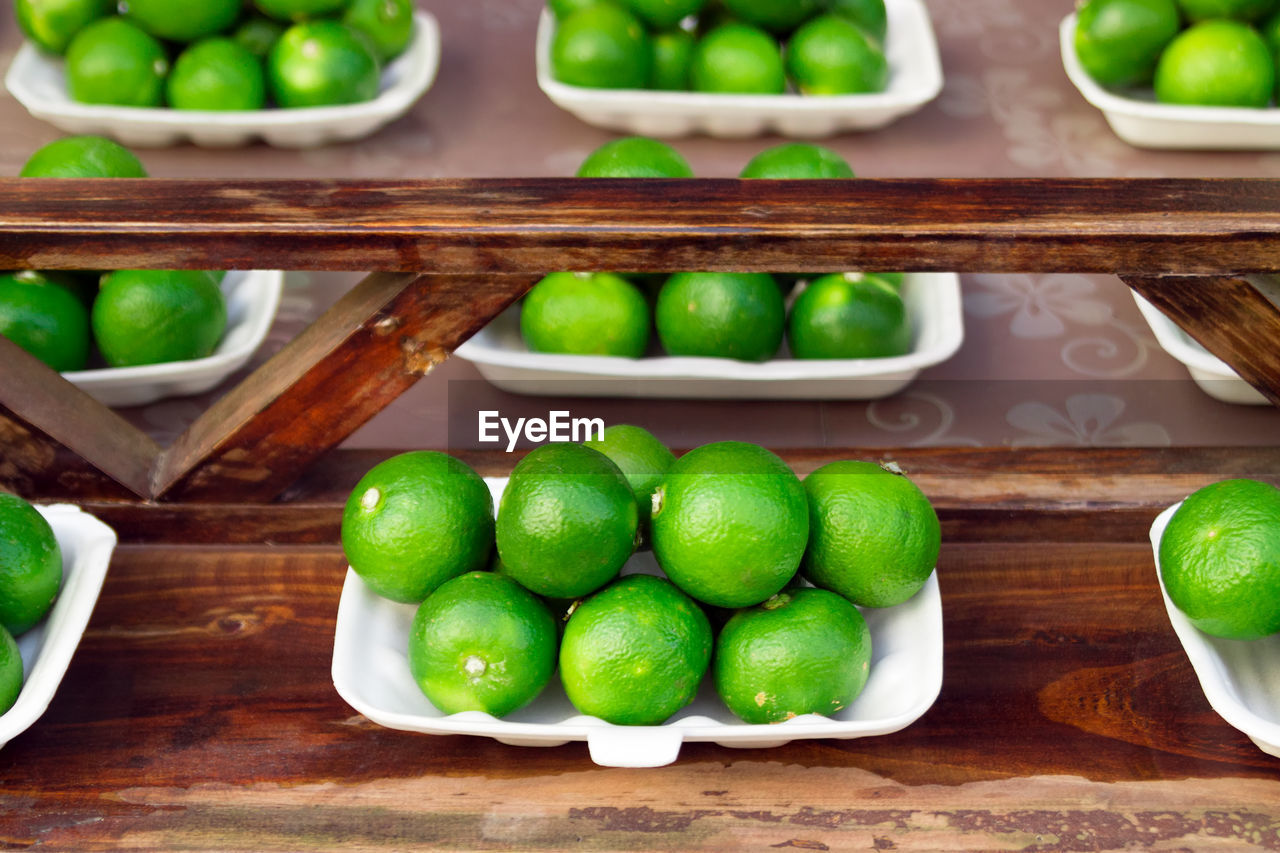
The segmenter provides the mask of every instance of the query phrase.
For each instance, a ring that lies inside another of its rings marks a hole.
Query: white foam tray
[[[284,274],[280,271],[231,271],[223,278],[222,287],[227,299],[228,327],[214,352],[206,358],[133,367],[105,368],[64,372],[63,377],[105,405],[117,407],[143,405],[168,397],[199,394],[211,389],[246,364],[264,340],[275,318],[282,292]]]
[[[261,138],[275,147],[304,148],[364,138],[406,113],[434,81],[440,58],[440,37],[436,20],[429,13],[415,12],[415,33],[407,50],[384,69],[379,94],[371,101],[355,104],[292,109],[272,108],[254,111],[193,111],[86,104],[74,101],[68,96],[63,60],[43,54],[30,43],[24,43],[15,56],[4,79],[7,89],[32,115],[68,133],[106,135],[130,147],[166,147],[189,141],[203,147],[240,147]]]
[[[716,399],[872,399],[892,395],[913,381],[922,369],[945,361],[958,350],[964,338],[959,278],[953,273],[907,273],[902,293],[914,331],[913,349],[906,355],[875,359],[793,359],[785,352],[766,362],[748,362],[718,358],[654,355],[638,358],[530,353],[519,332],[519,307],[509,309],[457,349],[455,355],[473,363],[485,379],[507,392],[533,395]]]
[[[1155,520],[1150,531],[1157,575],[1171,624],[1189,659],[1210,705],[1227,723],[1245,734],[1266,754],[1280,756],[1280,634],[1248,642],[1214,637],[1197,629],[1169,598],[1160,579],[1159,544],[1170,519],[1180,506],[1180,502],[1162,512]]]
[[[37,721],[51,702],[89,621],[103,583],[116,541],[116,534],[105,524],[74,506],[57,504],[36,507],[53,528],[63,556],[63,583],[52,608],[41,622],[17,638],[25,673],[24,685],[14,705],[0,716],[0,746],[6,744]]]
[[[1157,103],[1150,88],[1128,90],[1122,94],[1105,89],[1092,79],[1079,62],[1074,49],[1076,14],[1072,13],[1062,20],[1059,31],[1061,56],[1067,76],[1088,103],[1101,110],[1116,135],[1129,144],[1138,147],[1158,149],[1188,149],[1255,150],[1280,148],[1280,109],[1196,106]]]
[[[341,596],[336,621],[332,673],[335,690],[359,713],[385,727],[419,733],[486,736],[506,744],[522,746],[557,746],[572,741],[586,741],[593,761],[602,766],[649,767],[673,763],[684,742],[713,742],[728,747],[759,748],[779,746],[797,739],[866,737],[888,734],[905,728],[929,710],[941,689],[943,649],[941,600],[935,571],[917,596],[893,608],[863,610],[872,636],[872,660],[868,684],[853,703],[834,718],[806,715],[773,725],[746,724],[735,718],[719,700],[707,678],[693,703],[659,726],[619,726],[576,712],[556,677],[534,702],[500,720],[482,711],[444,715],[425,698],[410,673],[407,657],[408,637],[417,605],[395,603],[371,593],[355,573],[349,569]],[[651,551],[633,555],[623,572],[659,573]],[[485,478],[497,505],[508,478]]]
[[[919,109],[940,94],[943,79],[938,50],[927,8],[921,0],[886,0],[888,26],[885,53],[891,71],[886,91],[878,93],[831,96],[725,94],[644,90],[606,90],[567,85],[554,79],[549,58],[555,23],[552,14],[544,8],[537,32],[536,63],[538,84],[551,101],[588,124],[625,133],[667,138],[699,134],[728,138],[749,137],[771,133],[800,138],[822,138],[849,131],[873,131]]]

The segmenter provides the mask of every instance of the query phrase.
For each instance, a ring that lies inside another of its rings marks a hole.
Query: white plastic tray
[[[556,677],[532,704],[500,720],[482,711],[444,715],[430,704],[411,677],[407,657],[408,636],[417,605],[395,603],[371,593],[355,573],[349,569],[342,593],[336,621],[332,676],[335,687],[344,700],[370,720],[388,728],[432,734],[465,734],[491,737],[502,743],[523,746],[556,746],[571,741],[587,741],[592,761],[603,766],[632,767],[661,766],[675,761],[683,742],[711,741],[728,747],[757,748],[778,746],[797,739],[866,737],[896,732],[918,719],[934,702],[941,688],[943,651],[941,600],[935,571],[917,596],[893,608],[863,610],[872,636],[872,660],[869,680],[859,697],[834,719],[810,714],[773,725],[750,725],[736,719],[719,700],[707,678],[693,703],[660,726],[619,726],[576,712]],[[632,556],[623,573],[659,573],[651,551]],[[486,478],[496,505],[508,478]]]
[[[105,135],[131,147],[167,147],[186,141],[205,147],[238,147],[260,138],[275,147],[304,148],[364,138],[406,113],[434,81],[440,58],[440,40],[437,22],[429,13],[415,12],[415,34],[406,51],[383,70],[380,93],[374,100],[356,104],[292,109],[272,108],[254,111],[192,111],[85,104],[74,101],[68,95],[62,60],[44,55],[30,43],[23,43],[4,78],[7,89],[34,117],[48,122],[68,133]]]
[[[886,0],[888,23],[885,51],[890,73],[886,92],[868,94],[825,96],[724,94],[643,90],[605,90],[568,85],[553,79],[549,52],[556,22],[545,8],[538,26],[536,49],[537,81],[542,90],[554,103],[589,124],[625,133],[670,138],[698,133],[727,138],[756,136],[772,132],[788,137],[821,138],[844,132],[874,130],[919,109],[940,93],[943,79],[936,41],[927,10],[922,0]]]
[[[1168,597],[1161,579],[1161,591],[1171,623],[1195,671],[1207,699],[1215,711],[1228,723],[1245,734],[1266,754],[1280,756],[1280,634],[1252,641],[1241,641],[1214,637],[1200,631],[1182,614]],[[1150,533],[1158,580],[1160,579],[1159,544],[1170,519],[1180,506],[1181,501],[1162,512],[1154,521]]]
[[[73,505],[37,506],[38,511],[50,522],[60,546],[63,558],[63,583],[53,607],[41,622],[17,638],[26,675],[21,693],[13,706],[0,717],[0,747],[36,722],[50,704],[88,623],[102,586],[116,541],[116,535],[108,526]]]
[[[283,271],[230,271],[221,284],[227,298],[228,320],[227,330],[214,352],[206,358],[133,367],[105,368],[66,372],[62,374],[66,379],[105,405],[118,407],[144,405],[166,397],[199,394],[209,390],[246,364],[266,337],[276,315],[283,286]]]
[[[958,350],[964,338],[959,278],[953,273],[908,273],[901,292],[914,330],[913,350],[905,355],[878,359],[812,360],[790,358],[786,353],[762,363],[716,358],[655,355],[639,358],[531,353],[520,336],[518,307],[510,308],[456,350],[456,355],[475,364],[483,377],[506,392],[534,395],[717,399],[872,399],[892,395],[910,383],[922,369],[945,361]]]
[[[1074,49],[1076,16],[1073,12],[1060,23],[1060,51],[1067,76],[1088,102],[1101,111],[1117,136],[1135,147],[1162,149],[1220,149],[1251,150],[1280,148],[1280,109],[1195,106],[1157,103],[1151,88],[1131,90],[1122,95],[1105,89],[1092,79],[1080,64]]]

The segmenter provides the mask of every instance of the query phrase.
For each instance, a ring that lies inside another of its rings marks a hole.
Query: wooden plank
[[[241,181],[0,179],[0,267],[81,268],[155,267],[329,269],[464,273],[499,272],[534,273],[557,269],[627,269],[632,270],[733,269],[818,271],[865,267],[912,270],[1214,274],[1280,270],[1280,181],[1256,179],[862,179],[851,181],[496,179],[401,181]]]
[[[531,287],[537,277],[424,276],[405,273],[379,273],[368,276],[301,334],[203,414],[159,459],[153,495],[170,500],[238,502],[269,501],[293,482],[306,467],[335,446],[441,362],[455,348]]]
[[[1126,283],[1153,304],[1196,340],[1276,405],[1280,405],[1280,334],[1280,302],[1272,301],[1250,281],[1236,276],[1158,276],[1121,276]]]

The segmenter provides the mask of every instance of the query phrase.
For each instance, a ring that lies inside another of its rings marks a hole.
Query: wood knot
[[[401,344],[401,349],[404,355],[404,370],[409,373],[420,376],[425,376],[448,358],[449,353],[442,347],[430,345],[411,339],[405,339]]]

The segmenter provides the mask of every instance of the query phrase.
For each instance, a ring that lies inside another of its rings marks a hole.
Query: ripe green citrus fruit
[[[491,572],[472,571],[446,581],[426,598],[418,608],[411,627],[408,652],[411,675],[434,707],[446,714],[480,710],[500,718],[528,704],[546,687],[554,671],[557,649],[557,627],[548,607],[512,579]]]
[[[532,592],[554,598],[573,598],[590,593],[615,578],[637,544],[638,509],[630,485],[616,465],[599,451],[576,444],[545,444],[534,449],[515,466],[499,503],[496,531],[497,549],[509,575]]]
[[[689,89],[689,76],[696,39],[691,32],[681,29],[674,29],[653,34],[651,39],[653,58],[648,86],[652,89],[670,91],[681,91]]]
[[[40,513],[26,501],[12,494],[0,492],[0,624],[14,636],[20,635],[38,623],[49,611],[62,583],[63,574],[61,550],[52,528]]]
[[[886,88],[889,74],[888,63],[878,42],[856,24],[842,16],[827,14],[812,19],[798,28],[789,41],[786,56],[786,70],[801,93],[808,95],[828,95],[859,94],[881,92]]]
[[[778,592],[795,576],[809,534],[809,515],[801,482],[779,457],[762,447],[748,443],[728,441],[703,445],[678,458],[665,473],[653,496],[652,532],[654,555],[670,579],[684,591],[703,603],[724,607],[743,607],[759,603]]]
[[[1214,19],[1232,19],[1247,22],[1256,21],[1274,11],[1277,7],[1275,0],[1176,0],[1186,18],[1192,22]]]
[[[15,12],[18,25],[27,38],[45,52],[60,55],[64,53],[73,37],[87,25],[112,13],[116,5],[110,0],[15,0]]]
[[[225,330],[227,322],[226,304],[222,291],[209,273],[200,271],[156,270],[120,270],[105,274],[91,313],[91,325],[100,351],[109,366],[121,367],[197,359],[211,355]]]
[[[646,137],[625,137],[603,144],[586,157],[576,173],[577,177],[596,178],[693,178],[693,171],[683,156],[666,143]]]
[[[1181,19],[1174,0],[1087,0],[1078,8],[1076,29],[1073,38],[1074,49],[1082,67],[1098,84],[1108,87],[1122,87],[1146,85],[1153,79],[1157,62],[1163,50],[1181,29]]]
[[[268,88],[277,104],[287,108],[295,108],[356,103],[372,100],[377,96],[380,83],[380,66],[369,44],[338,21],[325,19],[295,24],[280,37],[270,51],[267,61]]]
[[[745,179],[834,179],[855,177],[854,171],[842,156],[829,148],[809,143],[785,143],[762,151],[750,160],[738,176]]]
[[[341,534],[344,550],[352,568],[372,590],[383,597],[402,602],[420,602],[447,580],[487,566],[494,539],[493,501],[487,485],[470,467],[449,455],[435,451],[412,451],[389,458],[370,469],[355,486],[344,507]]]
[[[663,443],[647,430],[638,426],[626,424],[616,424],[605,428],[599,440],[587,440],[584,444],[604,454],[617,465],[630,485],[638,506],[640,530],[646,537],[650,522],[653,494],[665,473],[677,458]]]
[[[882,46],[885,42],[888,31],[887,12],[884,0],[832,0],[828,11],[847,18],[859,26]]]
[[[551,65],[554,78],[566,84],[591,88],[622,89],[644,88],[649,81],[652,52],[649,37],[643,25],[633,14],[617,5],[601,2],[579,9],[558,22],[551,46]]]
[[[230,28],[238,19],[243,5],[242,0],[201,0],[197,2],[179,3],[172,0],[127,0],[127,17],[151,35],[161,39],[186,43],[218,34]]]
[[[673,28],[688,16],[696,14],[706,5],[707,0],[620,0],[627,7],[651,29],[660,30]]]
[[[838,273],[819,277],[810,283],[794,301],[788,320],[788,339],[792,353],[796,358],[821,359],[877,358],[901,355],[911,351],[912,329],[902,298],[892,285],[875,278],[867,278],[858,273]]]
[[[1280,57],[1280,7],[1277,12],[1266,19],[1259,27],[1259,31],[1268,45],[1274,55]]]
[[[85,103],[143,107],[159,107],[163,99],[163,83],[169,69],[168,58],[160,42],[129,21],[118,17],[98,19],[84,28],[73,38],[66,51],[66,70],[68,91],[73,100]]]
[[[658,725],[692,701],[710,662],[713,638],[707,618],[698,606],[668,581],[649,575],[637,574],[623,577],[581,603],[572,613],[565,628],[559,658],[561,678],[569,699],[579,711],[618,725]]]
[[[528,292],[521,310],[520,323],[522,336],[532,352],[603,355],[638,358],[644,354],[649,342],[651,322],[649,306],[642,293],[626,279],[611,273],[583,273],[557,272],[544,277]]]
[[[551,11],[553,16],[558,20],[562,20],[577,11],[588,6],[602,1],[600,0],[548,0],[547,5]]]
[[[253,0],[253,5],[261,12],[269,17],[282,21],[297,22],[337,14],[345,9],[350,0]]]
[[[749,361],[762,361],[772,357],[781,343],[785,322],[785,310],[781,291],[772,277],[762,273],[693,272],[673,274],[661,288],[655,310],[655,325],[663,346],[670,355],[723,357]]]
[[[872,651],[869,627],[855,606],[839,595],[822,589],[796,588],[783,591],[755,607],[740,611],[731,617],[719,634],[712,669],[716,690],[729,709],[744,722],[755,724],[776,723],[809,713],[831,716],[847,708],[862,690],[868,678]]]
[[[24,670],[20,649],[15,640],[8,630],[0,625],[0,716],[8,711],[16,702],[23,686]]]
[[[198,41],[179,54],[166,81],[166,92],[169,105],[176,109],[221,111],[262,109],[266,96],[265,76],[260,60],[241,44],[231,38],[215,37]]]
[[[1158,547],[1162,581],[1171,600],[1199,630],[1214,636],[1243,640],[1255,639],[1280,632],[1280,489],[1255,480],[1233,479],[1205,486],[1188,497],[1170,519]]]
[[[98,136],[87,135],[60,138],[40,148],[27,160],[20,173],[21,177],[77,178],[109,177],[146,178],[148,173],[134,154],[114,141]]]
[[[260,60],[265,60],[271,49],[286,29],[282,23],[260,15],[256,15],[247,19],[237,27],[231,37],[239,44]]]
[[[821,11],[826,4],[823,0],[722,0],[722,4],[729,13],[746,22],[780,34],[789,32],[806,20]]]
[[[363,34],[372,42],[375,53],[380,62],[385,63],[402,54],[412,40],[414,28],[414,8],[412,0],[353,0],[341,18],[346,25]]]
[[[705,34],[695,45],[689,71],[690,87],[696,91],[717,93],[782,94],[786,89],[786,74],[780,48],[776,40],[760,28],[740,23],[727,23]]]
[[[804,479],[811,533],[800,573],[816,586],[838,592],[857,605],[886,608],[908,600],[924,585],[937,563],[941,537],[939,518],[925,495],[905,476],[889,471],[874,463],[847,460],[830,463],[812,472]]]
[[[51,282],[38,272],[0,273],[0,333],[53,369],[60,371],[76,371],[85,367],[90,349],[89,316],[84,304],[68,290]]]
[[[1195,24],[1175,37],[1160,56],[1154,79],[1156,99],[1162,103],[1265,108],[1272,99],[1276,75],[1275,60],[1261,35],[1249,25],[1232,20],[1216,19]]]

